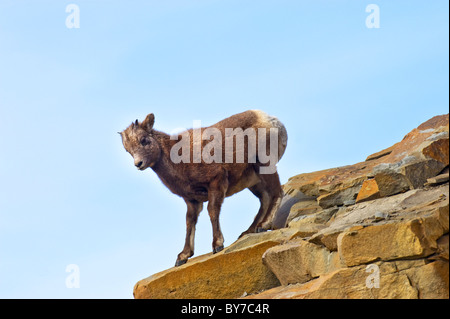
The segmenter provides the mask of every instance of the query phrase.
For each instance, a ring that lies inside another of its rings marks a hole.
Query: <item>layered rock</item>
[[[187,263],[179,267],[172,268],[149,277],[138,282],[134,288],[134,298],[159,299],[186,298],[192,299],[203,298],[237,298],[265,290],[280,285],[279,281],[276,277],[262,262],[262,256],[269,248],[279,244],[283,241],[290,239],[297,232],[293,229],[287,229],[258,234],[249,234],[229,247],[216,254],[209,254],[190,259]]]
[[[264,233],[247,235],[215,255],[209,254],[193,258],[182,266],[169,269],[142,280],[135,285],[134,294],[136,298],[381,298],[449,298],[449,282],[448,250],[449,244],[449,152],[448,115],[433,118],[407,134],[402,141],[386,149],[371,155],[362,163],[294,176],[284,186],[285,196],[273,224],[274,230]]]
[[[293,177],[283,186],[287,195],[299,192],[307,196],[316,198],[319,205],[324,208],[352,204],[358,199],[367,198],[374,199],[378,197],[385,197],[422,187],[428,178],[438,175],[449,163],[449,119],[448,115],[437,116],[424,123],[406,135],[402,141],[384,150],[367,157],[366,161],[352,165],[315,172],[302,174]]]
[[[386,262],[382,263],[378,262],[370,265],[364,265],[348,268],[342,268],[321,276],[305,283],[277,287],[246,298],[289,299],[415,299],[419,298],[428,299],[448,299],[448,262],[438,261],[428,263],[424,260],[402,260],[400,261]],[[379,278],[377,285],[373,278]]]

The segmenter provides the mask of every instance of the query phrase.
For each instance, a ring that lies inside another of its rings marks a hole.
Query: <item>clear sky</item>
[[[0,0],[0,298],[131,298],[134,284],[139,280],[172,266],[184,243],[185,229],[185,205],[182,199],[170,193],[151,170],[139,172],[122,146],[118,133],[136,119],[143,120],[150,111],[156,115],[155,128],[168,132],[180,127],[191,127],[194,120],[210,125],[230,115],[249,109],[260,109],[278,117],[287,127],[289,138],[287,150],[278,166],[282,184],[296,174],[361,162],[369,155],[400,141],[406,133],[431,117],[448,112],[449,60],[448,1],[336,0],[307,1],[293,0],[174,0],[130,1],[82,0],[64,1]],[[226,199],[222,209],[221,224],[227,246],[251,224],[260,203],[248,190]],[[196,256],[211,251],[212,232],[207,211],[202,211],[197,227]],[[371,3],[378,4],[380,28],[368,28],[366,8]],[[67,266],[73,264],[79,267],[79,288],[66,288]],[[79,28],[68,28],[66,6],[72,3],[79,7]]]

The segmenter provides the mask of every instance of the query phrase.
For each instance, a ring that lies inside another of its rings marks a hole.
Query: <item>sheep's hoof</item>
[[[223,244],[222,246],[219,246],[213,249],[213,254],[217,253],[223,250],[224,248]]]
[[[259,227],[256,229],[256,233],[268,232],[267,231],[267,230],[261,227]]]
[[[175,268],[176,267],[180,266],[186,263],[187,261],[187,259],[182,259],[184,260],[177,260],[175,264]]]

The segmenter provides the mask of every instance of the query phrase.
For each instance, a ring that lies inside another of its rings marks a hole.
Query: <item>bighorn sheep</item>
[[[175,266],[183,265],[194,253],[194,242],[195,226],[204,202],[209,202],[207,206],[213,229],[213,254],[222,250],[224,241],[219,222],[219,215],[224,198],[248,188],[260,201],[260,208],[252,224],[241,236],[250,233],[268,230],[274,214],[278,207],[282,196],[282,190],[275,164],[281,159],[287,144],[287,133],[285,127],[278,119],[258,110],[250,110],[227,118],[209,127],[191,129],[172,136],[154,129],[154,115],[150,113],[142,123],[137,120],[120,133],[124,148],[133,156],[135,165],[140,171],[150,167],[158,176],[162,182],[171,192],[182,197],[187,205],[186,226],[186,238],[184,248],[178,255]]]

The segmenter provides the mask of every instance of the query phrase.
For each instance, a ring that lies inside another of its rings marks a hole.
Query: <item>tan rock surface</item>
[[[337,240],[338,244],[338,249],[343,263],[349,267],[357,265],[369,263],[378,260],[383,260],[408,259],[428,256],[434,253],[437,248],[436,240],[444,234],[444,227],[439,223],[438,216],[434,216],[416,219],[405,222],[393,222],[365,227],[359,226],[355,226],[340,234]]]
[[[289,285],[273,288],[256,295],[249,296],[246,298],[269,299],[418,299],[447,299],[449,291],[448,280],[448,263],[440,261],[428,263],[423,260],[410,260],[412,261],[380,262],[365,266],[359,266],[339,269],[302,284]],[[374,284],[378,279],[378,285]]]
[[[370,180],[365,180],[358,194],[356,199],[356,203],[359,203],[365,201],[377,199],[381,197],[378,185],[375,179],[368,179]]]
[[[309,196],[320,197],[319,204],[326,208],[335,205],[341,205],[346,201],[355,199],[364,181],[375,176],[381,196],[389,196],[406,191],[414,187],[421,187],[427,178],[436,176],[449,162],[448,148],[449,114],[432,118],[407,134],[402,141],[380,152],[370,155],[365,162],[310,173],[306,173],[294,176],[283,186],[286,193],[298,190]],[[431,162],[427,164],[422,163],[431,159],[441,163],[441,165]],[[426,170],[418,178],[413,174],[422,170]],[[372,170],[378,170],[378,176]]]
[[[171,268],[142,280],[137,283],[134,288],[134,298],[139,299],[166,299],[185,298],[192,299],[225,298],[238,298],[248,293],[253,293],[280,285],[275,275],[262,263],[262,256],[265,251],[279,242],[275,241],[266,241],[245,248],[228,253],[221,252],[214,255],[210,254],[198,257],[179,267]]]
[[[333,271],[342,267],[339,255],[335,252],[331,252],[324,247],[302,240],[296,240],[285,244],[276,246],[269,249],[263,254],[263,262],[277,277],[282,285],[297,283],[303,283],[319,276]]]

